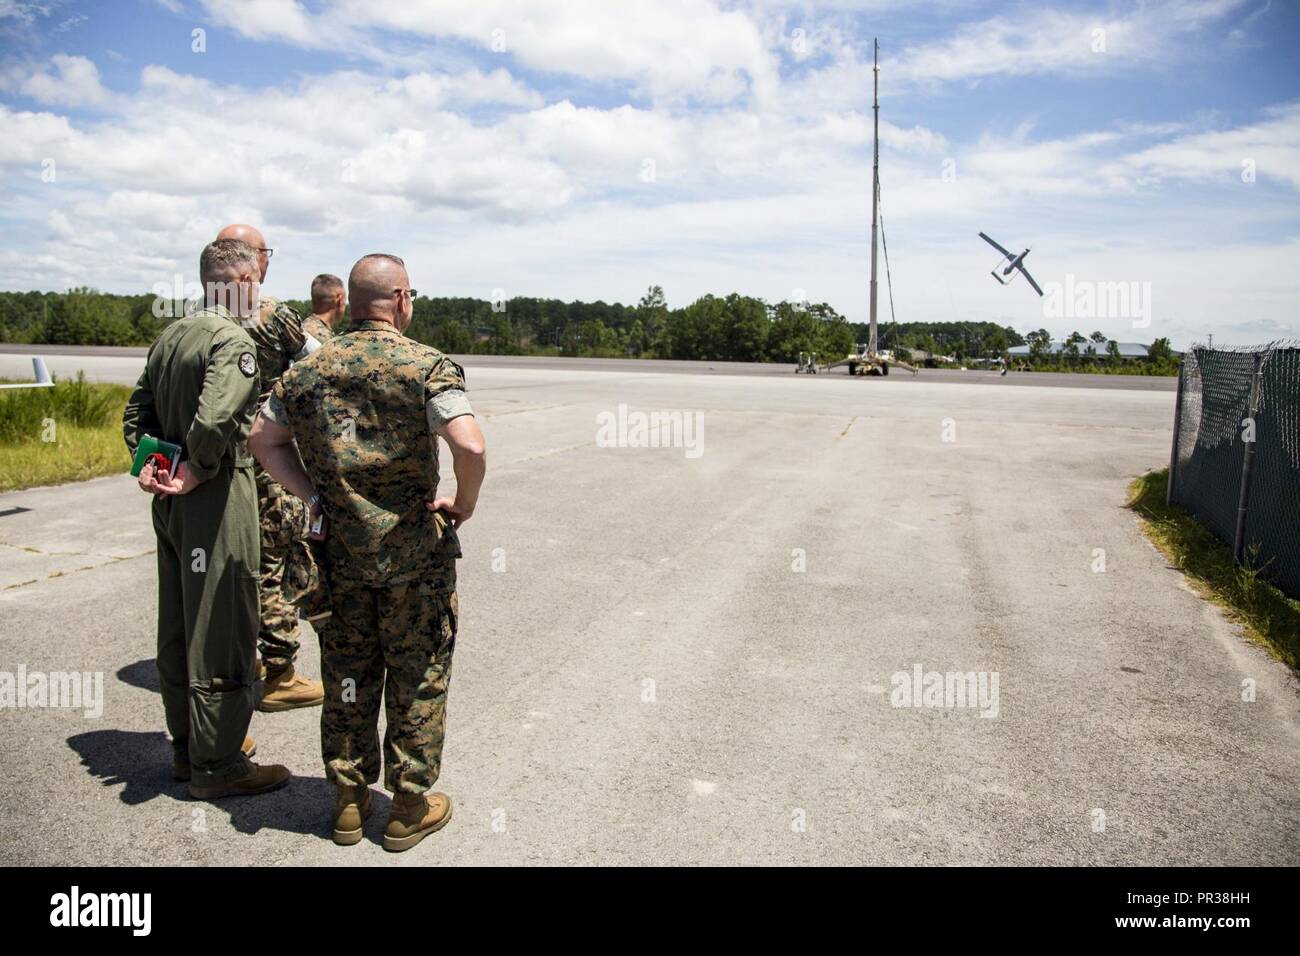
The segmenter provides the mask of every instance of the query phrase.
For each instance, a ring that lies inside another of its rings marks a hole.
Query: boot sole
[[[208,787],[197,787],[191,784],[190,793],[192,798],[200,800],[213,800],[227,797],[260,795],[279,789],[287,784],[292,777],[292,774],[283,780],[255,789],[237,789],[224,786]]]
[[[183,773],[173,769],[173,780],[180,782],[189,782],[192,777],[192,771],[187,767]],[[257,747],[255,743],[254,747],[247,751],[244,751],[246,757],[253,758],[257,752]]]
[[[358,844],[363,839],[364,833],[364,827],[355,830],[345,831],[337,829],[333,830],[333,841],[336,845],[343,846],[350,846]]]
[[[453,806],[449,803],[448,812],[444,818],[433,826],[405,837],[397,838],[391,837],[386,834],[383,839],[383,847],[386,851],[395,852],[402,852],[415,846],[427,836],[445,827],[452,817],[453,813]]]
[[[315,700],[296,702],[273,702],[259,701],[256,709],[260,712],[273,713],[311,707],[319,707],[323,705],[323,697]]]
[[[354,830],[342,830],[335,828],[333,832],[333,840],[336,845],[343,846],[349,846],[357,844],[363,839],[365,822],[370,818],[372,808],[367,808],[363,813],[362,826]]]

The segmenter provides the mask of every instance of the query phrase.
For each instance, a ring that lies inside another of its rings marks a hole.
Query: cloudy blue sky
[[[991,320],[1061,333],[1099,329],[1121,340],[1256,342],[1300,335],[1300,4],[1275,0],[1148,0],[1144,3],[799,2],[692,0],[566,0],[554,3],[417,0],[0,0],[0,288],[146,290],[179,274],[192,282],[200,247],[228,220],[259,223],[275,250],[267,291],[302,298],[314,273],[345,273],[359,254],[389,250],[405,257],[423,294],[548,296],[630,302],[657,282],[676,306],[708,292],[828,301],[856,321],[866,317],[869,248],[871,39],[881,37],[882,203],[899,320]],[[1025,284],[999,287],[987,273],[999,257],[975,236],[979,229],[1023,249],[1039,282],[1134,283],[1151,291],[1151,325],[1134,329],[1133,316],[1050,316]]]

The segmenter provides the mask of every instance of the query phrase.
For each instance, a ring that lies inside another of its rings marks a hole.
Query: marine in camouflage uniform
[[[330,326],[315,315],[311,315],[303,320],[302,326],[304,333],[322,344],[333,338],[334,332]]]
[[[327,777],[336,784],[363,786],[378,781],[380,762],[376,725],[382,693],[386,697],[385,784],[394,793],[423,794],[438,779],[445,728],[445,708],[458,619],[455,561],[462,554],[457,535],[446,515],[426,509],[440,481],[436,430],[455,416],[471,414],[462,369],[440,351],[405,338],[389,322],[360,321],[283,375],[262,414],[293,433],[304,467],[314,483],[328,524],[323,555],[333,615],[322,636],[322,674],[325,686],[321,744]]]
[[[327,626],[331,613],[328,592],[322,580],[317,553],[321,548],[320,543],[309,541],[304,534],[295,537],[290,541],[284,562],[282,592],[284,599],[299,609],[302,617],[309,621],[319,637]],[[303,319],[302,328],[306,334],[323,345],[335,336],[332,326],[314,314]]]
[[[275,683],[292,668],[300,645],[297,608],[284,596],[285,558],[294,539],[302,534],[307,524],[304,504],[288,492],[259,466],[255,469],[261,537],[261,557],[259,567],[260,620],[258,642],[269,690],[258,706],[265,710],[282,710],[319,704],[321,699],[307,681],[302,692],[272,693]],[[255,346],[261,385],[261,401],[265,400],[286,369],[295,361],[304,359],[320,342],[305,331],[301,315],[289,305],[267,297],[260,304],[258,320],[247,324],[247,331]]]
[[[322,564],[334,612],[322,636],[322,669],[328,690],[322,718],[322,749],[328,777],[337,785],[334,841],[344,846],[360,842],[372,804],[370,785],[380,771],[377,723],[381,693],[386,704],[385,774],[393,796],[382,846],[391,852],[409,849],[451,820],[451,798],[430,789],[440,772],[447,694],[458,623],[454,560],[461,555],[456,528],[473,516],[486,471],[485,443],[464,392],[464,372],[444,354],[403,337],[414,316],[414,294],[402,259],[382,253],[360,258],[349,274],[347,292],[355,320],[350,328],[283,376],[254,426],[248,443],[260,462],[326,522]],[[452,496],[438,497],[438,438],[450,447],[457,488]]]
[[[259,569],[261,612],[259,650],[268,675],[279,673],[294,660],[299,646],[296,610],[283,598],[282,591],[285,550],[296,529],[306,525],[304,505],[288,493],[259,466],[255,472],[258,491],[262,557]],[[306,340],[301,317],[295,309],[267,297],[261,301],[257,322],[249,323],[247,330],[255,345],[261,385],[260,399],[264,402],[276,382],[295,359],[306,357]]]

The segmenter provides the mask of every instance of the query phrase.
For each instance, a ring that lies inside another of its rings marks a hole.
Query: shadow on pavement
[[[163,794],[172,795],[180,793],[182,785],[171,779],[172,753],[171,743],[162,731],[132,732],[117,730],[99,730],[70,736],[66,742],[80,757],[82,763],[93,777],[99,778],[104,786],[125,785],[119,797],[127,805],[138,805]]]
[[[240,833],[255,834],[263,829],[315,836],[327,841],[332,839],[333,827],[333,812],[335,788],[323,777],[302,777],[294,775],[284,787],[271,793],[252,797],[232,797],[208,802],[194,801],[194,806],[209,806],[212,812],[224,812],[228,814],[233,827]]]
[[[155,659],[146,659],[122,667],[116,674],[117,678],[128,685],[154,692],[160,694],[160,682]]]
[[[266,829],[331,839],[333,824],[332,813],[335,789],[324,777],[295,776],[280,790],[252,797],[229,797],[214,801],[194,801],[189,795],[188,784],[172,780],[172,747],[167,735],[161,731],[139,732],[116,730],[100,730],[74,735],[67,739],[67,745],[79,755],[82,765],[105,786],[123,786],[119,799],[125,804],[135,806],[161,796],[192,803],[195,808],[204,808],[210,813],[226,813],[235,829],[241,833],[253,834]],[[381,811],[377,801],[376,816]]]

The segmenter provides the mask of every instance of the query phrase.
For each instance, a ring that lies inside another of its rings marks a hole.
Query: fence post
[[[1241,565],[1244,548],[1244,530],[1253,468],[1255,440],[1244,443],[1244,448],[1239,500],[1234,539],[1233,555],[1234,563]],[[1259,391],[1259,381],[1262,357],[1262,353],[1257,351],[1253,355],[1253,368],[1248,403],[1248,415],[1252,420],[1252,438],[1255,437],[1254,419],[1256,415]]]
[[[1177,464],[1183,400],[1184,377],[1186,364],[1186,355],[1179,365],[1173,433],[1170,462],[1167,479],[1166,507],[1170,506],[1173,500],[1173,491]]]

